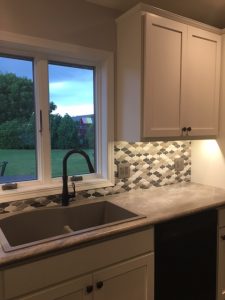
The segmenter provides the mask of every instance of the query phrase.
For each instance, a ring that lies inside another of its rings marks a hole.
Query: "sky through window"
[[[94,104],[93,106],[94,98],[94,72],[93,68],[85,68],[73,66],[60,65],[54,64],[49,64],[49,97],[52,102],[57,105],[57,109],[52,114],[59,114],[63,117],[67,112],[71,116],[78,116],[83,115],[94,114]],[[14,73],[17,77],[25,77],[32,80],[31,76],[32,72],[31,65],[29,61],[8,57],[0,57],[0,74]]]

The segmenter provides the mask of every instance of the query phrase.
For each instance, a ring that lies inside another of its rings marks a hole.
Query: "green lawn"
[[[36,165],[35,150],[21,150],[13,149],[5,150],[0,149],[0,161],[8,161],[8,163],[4,176],[23,175],[31,175],[35,176],[36,172]],[[75,175],[85,173],[89,173],[85,160],[81,155],[77,154],[73,154],[68,160],[68,175]],[[51,154],[52,166],[52,173],[53,177],[57,177],[62,176],[62,161],[64,156],[68,150],[52,150]],[[89,156],[94,165],[94,153],[93,149],[83,149]]]

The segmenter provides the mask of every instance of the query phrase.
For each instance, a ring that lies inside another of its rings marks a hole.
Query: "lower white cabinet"
[[[219,210],[219,220],[218,239],[218,252],[217,267],[218,265],[217,272],[217,300],[225,300],[225,208],[223,208]]]
[[[0,272],[0,300],[107,300],[154,300],[154,235],[153,228],[151,227],[139,231],[123,234],[113,238],[97,242],[90,245],[72,250],[31,261],[9,266],[4,268]]]
[[[225,300],[225,227],[219,229],[218,240],[218,293],[217,300]]]
[[[18,299],[23,300],[91,300],[122,300],[126,299],[133,300],[154,300],[153,287],[154,254],[148,254],[143,256],[120,263],[93,273],[55,286]]]

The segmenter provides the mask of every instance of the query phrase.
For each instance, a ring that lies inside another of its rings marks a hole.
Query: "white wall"
[[[223,153],[216,140],[207,140],[203,141],[193,141],[191,150],[192,152],[192,158],[191,181],[194,182],[210,185],[225,188],[225,161]]]
[[[220,117],[219,136],[217,140],[192,141],[192,181],[213,186],[225,188],[225,33],[222,38],[222,46],[223,44],[222,52],[221,75],[221,86],[220,109]]]
[[[91,4],[83,0],[0,0],[0,30],[55,40],[63,42],[77,44],[89,47],[113,51],[116,49],[116,30],[115,19],[118,15],[118,11]]]

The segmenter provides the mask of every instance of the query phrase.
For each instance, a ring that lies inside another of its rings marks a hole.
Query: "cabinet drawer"
[[[93,245],[81,248],[68,252],[40,260],[3,270],[4,280],[5,300],[28,293],[75,277],[104,267],[145,253],[153,251],[153,245],[154,241],[153,234],[153,227],[139,232],[132,233],[109,240],[97,243]]]

